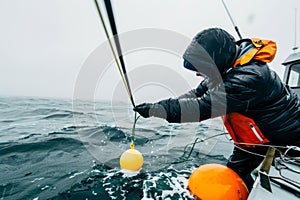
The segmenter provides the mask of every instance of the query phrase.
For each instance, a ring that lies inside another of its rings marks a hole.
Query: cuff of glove
[[[155,103],[150,107],[149,112],[149,116],[152,116],[164,119],[168,118],[167,117],[167,113],[164,107],[163,105],[162,107],[162,105],[158,103]]]
[[[180,105],[178,99],[174,99],[170,98],[171,99],[163,100],[157,103],[159,105],[164,109],[165,115],[163,118],[167,120],[168,122],[173,123],[180,123],[181,119],[181,110]]]

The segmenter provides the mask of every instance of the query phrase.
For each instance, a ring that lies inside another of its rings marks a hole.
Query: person
[[[232,169],[243,179],[249,190],[251,190],[254,181],[250,173],[262,163],[263,157],[255,155],[258,154],[264,155],[267,150],[267,145],[256,145],[259,144],[268,144],[285,146],[288,145],[300,146],[300,116],[299,99],[295,93],[286,85],[282,82],[277,74],[269,68],[265,60],[261,60],[252,58],[243,63],[242,62],[255,47],[254,43],[248,39],[241,40],[236,42],[233,36],[221,28],[208,28],[198,33],[193,39],[187,48],[183,55],[184,67],[197,73],[205,77],[198,87],[176,98],[170,98],[154,103],[144,103],[134,107],[134,111],[138,112],[143,117],[147,118],[151,116],[162,118],[171,123],[198,122],[212,118],[222,116],[225,125],[235,144],[232,154],[228,160],[227,166]],[[271,61],[274,58],[276,50],[269,56]]]

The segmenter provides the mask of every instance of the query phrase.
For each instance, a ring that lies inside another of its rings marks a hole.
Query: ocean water
[[[204,139],[225,132],[220,119],[208,120],[202,123],[170,124],[163,120],[151,118],[147,119],[140,118],[137,123],[134,140],[135,146],[144,156],[144,164],[142,170],[137,175],[129,175],[120,170],[119,163],[119,157],[125,150],[129,149],[133,120],[132,108],[127,103],[102,101],[93,102],[22,97],[0,97],[0,200],[35,199],[98,199],[102,200],[109,199],[130,199],[134,200],[141,199],[145,200],[152,199],[194,199],[187,190],[188,178],[192,171],[200,165],[208,163],[216,163],[225,164],[227,159],[231,152],[233,146],[226,135],[212,138],[196,144],[190,156],[185,162],[175,164],[171,162],[182,160],[189,152],[192,144],[197,137]]]

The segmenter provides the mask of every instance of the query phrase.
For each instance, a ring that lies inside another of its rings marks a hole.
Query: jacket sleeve
[[[207,84],[208,80],[206,79],[204,79],[198,86],[197,88],[193,89],[186,93],[179,96],[178,99],[193,98],[201,97],[208,89]]]
[[[228,113],[235,112],[239,112],[247,109],[248,104],[247,97],[248,95],[250,97],[255,94],[248,90],[249,93],[243,96],[245,97],[240,100],[240,92],[244,91],[243,87],[237,86],[237,87],[230,84],[225,83],[206,91],[202,96],[194,98],[187,98],[169,99],[160,101],[159,104],[165,108],[166,114],[166,120],[172,123],[195,122],[203,121],[207,119],[221,116]],[[235,89],[240,88],[239,91]],[[234,94],[237,92],[239,94]]]

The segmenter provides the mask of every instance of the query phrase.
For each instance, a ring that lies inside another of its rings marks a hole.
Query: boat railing
[[[268,191],[272,193],[272,187],[274,187],[274,184],[279,187],[287,191],[292,193],[300,198],[300,156],[299,158],[300,152],[300,148],[293,146],[287,148],[287,150],[278,157],[275,157],[275,153],[276,149],[272,147],[269,147],[268,151],[263,161],[259,170],[259,175],[260,183],[261,187]],[[271,168],[273,165],[273,169]]]

